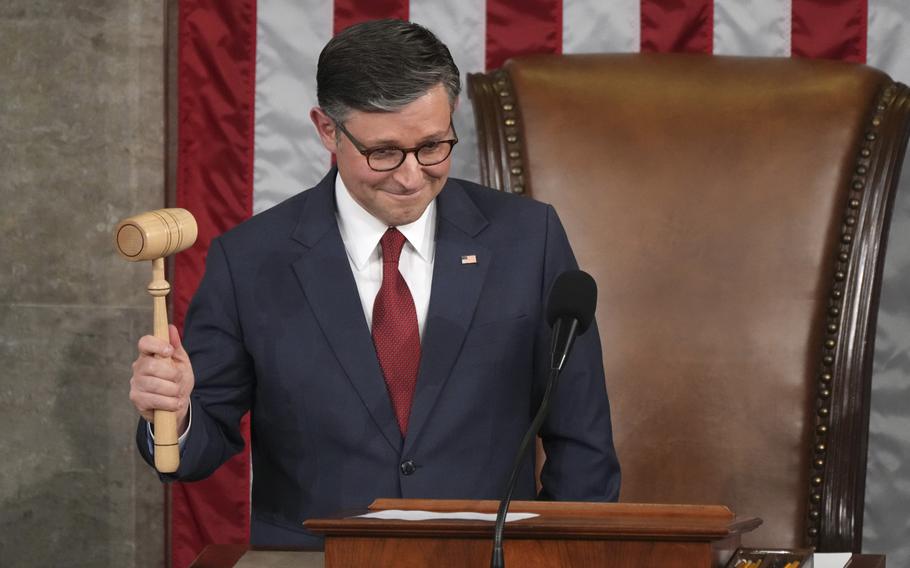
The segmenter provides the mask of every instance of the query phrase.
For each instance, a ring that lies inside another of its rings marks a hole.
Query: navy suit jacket
[[[251,542],[256,545],[319,546],[322,542],[302,528],[303,520],[366,506],[377,497],[500,499],[516,450],[540,402],[549,366],[550,333],[544,318],[548,290],[558,274],[577,265],[553,207],[451,178],[438,197],[435,264],[420,367],[406,438],[401,438],[335,216],[334,168],[318,185],[245,222],[211,242],[205,275],[186,315],[185,342],[197,381],[191,397],[192,422],[177,473],[163,478],[190,481],[204,478],[244,447],[238,425],[244,412],[251,411],[253,481]],[[547,454],[539,499],[616,501],[620,482],[597,330],[594,326],[578,340],[554,396],[552,411],[541,432]],[[515,499],[536,498],[532,447],[515,491]],[[143,422],[138,432],[140,452],[152,463]],[[475,264],[462,264],[463,255],[476,255]]]

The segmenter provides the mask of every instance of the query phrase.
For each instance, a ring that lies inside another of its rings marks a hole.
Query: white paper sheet
[[[845,568],[851,557],[851,553],[813,553],[813,564],[814,568]]]
[[[484,521],[495,522],[496,518],[496,514],[491,513],[487,514],[483,513],[465,512],[451,512],[445,513],[416,510],[383,510],[358,516],[354,518],[371,518],[391,520],[409,520],[413,521],[428,520],[445,520],[449,519],[466,520],[480,520]],[[528,519],[539,516],[538,514],[532,513],[507,513],[506,522]]]

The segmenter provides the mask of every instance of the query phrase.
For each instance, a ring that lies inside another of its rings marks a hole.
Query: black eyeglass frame
[[[338,121],[334,121],[337,128],[346,135],[361,155],[365,157],[368,165],[373,171],[380,172],[386,172],[394,170],[401,166],[407,158],[407,155],[413,153],[418,163],[423,166],[434,166],[444,162],[450,157],[455,145],[459,140],[452,121],[449,127],[452,131],[454,138],[450,139],[429,142],[410,148],[400,148],[392,146],[384,146],[370,149],[359,141],[346,129],[342,123]],[[401,152],[401,159],[395,166],[387,168],[379,169],[373,166],[370,161],[370,156],[377,151],[397,150]],[[418,152],[425,147],[438,144],[446,144],[450,147],[447,153],[441,160],[431,163],[423,163]]]

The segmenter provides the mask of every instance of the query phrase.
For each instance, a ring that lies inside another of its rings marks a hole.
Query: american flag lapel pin
[[[470,255],[462,255],[461,258],[461,264],[465,265],[470,264],[475,264],[477,263],[477,259],[476,255],[472,254]]]

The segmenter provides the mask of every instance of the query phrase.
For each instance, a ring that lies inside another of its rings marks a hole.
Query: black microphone
[[[552,329],[551,358],[551,368],[545,391],[538,411],[520,445],[505,492],[498,511],[494,532],[494,541],[490,568],[505,568],[502,540],[506,516],[523,459],[531,441],[537,434],[548,412],[552,393],[574,343],[576,337],[582,334],[588,329],[594,318],[597,294],[596,285],[592,277],[584,271],[574,270],[564,272],[558,276],[550,292],[547,309],[547,321]]]
[[[561,371],[577,336],[582,335],[593,322],[597,296],[596,284],[590,275],[580,270],[565,271],[556,279],[549,297],[547,312],[547,320],[553,331],[553,341],[551,349],[551,368]]]

